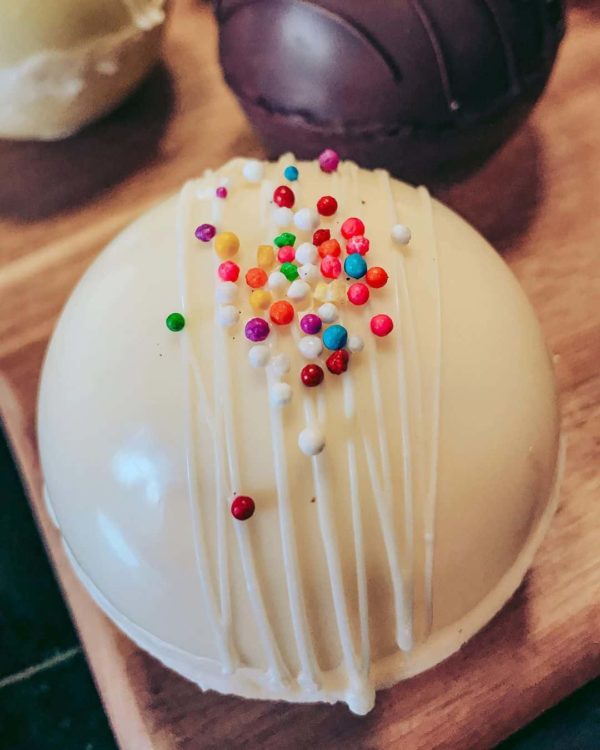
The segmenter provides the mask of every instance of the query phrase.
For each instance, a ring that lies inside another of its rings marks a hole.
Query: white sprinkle
[[[290,360],[287,354],[283,353],[279,353],[272,358],[270,368],[274,375],[280,377],[288,373],[290,369]]]
[[[237,285],[231,281],[225,281],[218,284],[216,288],[216,298],[218,302],[226,304],[231,303],[237,299],[238,291]]]
[[[257,160],[248,160],[245,164],[242,171],[244,177],[248,182],[255,183],[259,182],[262,180],[264,173],[264,167],[263,163]]]
[[[361,352],[364,347],[364,341],[361,336],[355,335],[351,335],[348,339],[347,345],[349,350],[353,352]]]
[[[309,284],[312,284],[319,280],[320,276],[320,272],[318,266],[314,264],[310,263],[306,263],[299,267],[298,271],[300,279],[301,279]]]
[[[278,207],[273,210],[273,220],[278,226],[283,228],[288,226],[292,223],[293,219],[293,214],[292,210],[286,207]]]
[[[263,344],[259,344],[251,347],[248,353],[248,358],[252,367],[259,368],[265,367],[269,360],[270,356],[269,348]]]
[[[309,285],[305,280],[295,279],[291,284],[287,292],[287,296],[291,299],[296,300],[301,300],[306,298],[310,294],[311,290]]]
[[[315,245],[308,242],[306,242],[299,245],[295,253],[295,260],[301,264],[314,264],[318,259],[318,251]]]
[[[270,390],[270,400],[272,404],[280,406],[287,404],[291,401],[293,393],[291,386],[287,383],[283,382],[279,382],[273,384]]]
[[[410,242],[411,238],[411,231],[408,226],[401,224],[397,224],[392,227],[391,233],[393,240],[402,245],[406,245]]]
[[[320,306],[317,311],[320,318],[326,323],[332,323],[338,320],[339,316],[338,309],[333,303],[327,302]]]
[[[318,214],[312,208],[302,208],[294,214],[294,223],[298,229],[305,231],[313,231],[318,226],[319,220]]]
[[[279,271],[274,271],[269,275],[268,280],[268,287],[273,290],[281,290],[285,288],[289,282],[288,281],[284,274]]]
[[[299,434],[298,443],[300,449],[306,456],[315,456],[322,452],[325,446],[325,437],[322,431],[317,427],[307,427]]]
[[[233,305],[220,305],[217,311],[217,317],[220,324],[224,327],[229,327],[235,324],[239,320],[240,311]]]
[[[305,336],[300,339],[298,343],[298,348],[303,356],[307,359],[315,359],[320,355],[323,349],[323,344],[321,339],[316,336]]]

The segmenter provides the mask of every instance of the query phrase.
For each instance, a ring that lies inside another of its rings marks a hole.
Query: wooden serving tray
[[[119,743],[126,749],[221,748],[463,748],[490,747],[600,671],[600,438],[600,94],[600,9],[592,0],[571,5],[569,28],[553,79],[541,104],[517,136],[480,171],[451,189],[437,191],[438,196],[469,219],[497,246],[522,282],[536,308],[555,358],[568,446],[566,474],[559,511],[526,581],[503,611],[459,653],[431,671],[379,694],[375,710],[365,718],[353,717],[344,706],[299,706],[249,701],[203,692],[146,656],[106,620],[73,576],[42,505],[34,426],[36,393],[43,354],[56,317],[74,284],[104,244],[141,211],[177,189],[184,180],[237,154],[261,155],[260,149],[221,78],[217,63],[215,27],[208,8],[190,0],[175,2],[162,63],[139,93],[116,114],[65,143],[0,143],[0,410],[60,581],[78,626],[96,680]]]

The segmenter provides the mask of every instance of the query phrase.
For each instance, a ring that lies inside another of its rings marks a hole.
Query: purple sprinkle
[[[336,171],[340,161],[339,155],[333,149],[326,149],[319,155],[318,159],[320,167],[323,172],[330,173]]]
[[[322,324],[321,318],[318,315],[311,313],[305,315],[301,318],[300,325],[304,333],[311,335],[313,335],[317,333],[321,330]]]
[[[203,242],[207,242],[211,241],[214,237],[216,233],[216,226],[206,223],[198,226],[195,231],[195,237],[199,240]]]
[[[245,326],[245,337],[251,341],[256,342],[264,341],[269,336],[270,328],[266,320],[257,317],[249,320]]]
[[[227,188],[223,186],[221,186],[216,188],[216,197],[222,199],[223,199],[227,198],[228,192]]]

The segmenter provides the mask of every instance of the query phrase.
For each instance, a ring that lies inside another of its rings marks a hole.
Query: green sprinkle
[[[298,268],[296,265],[290,262],[287,262],[282,264],[280,268],[280,272],[286,277],[289,282],[293,281],[298,278],[299,273]]]
[[[297,237],[293,234],[288,232],[283,232],[274,239],[274,243],[277,247],[290,246],[294,246]]]
[[[185,319],[183,315],[177,312],[175,312],[168,315],[166,319],[166,325],[168,329],[174,332],[179,332],[184,328],[185,324]]]

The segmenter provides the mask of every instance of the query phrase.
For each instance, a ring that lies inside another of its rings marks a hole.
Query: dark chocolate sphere
[[[535,103],[548,79],[564,29],[562,0],[310,0],[220,0],[215,4],[220,33],[220,58],[224,75],[265,144],[271,157],[290,149],[299,157],[312,158],[327,146],[367,167],[386,167],[395,174],[411,179],[424,179],[451,167],[479,161],[509,136]]]

